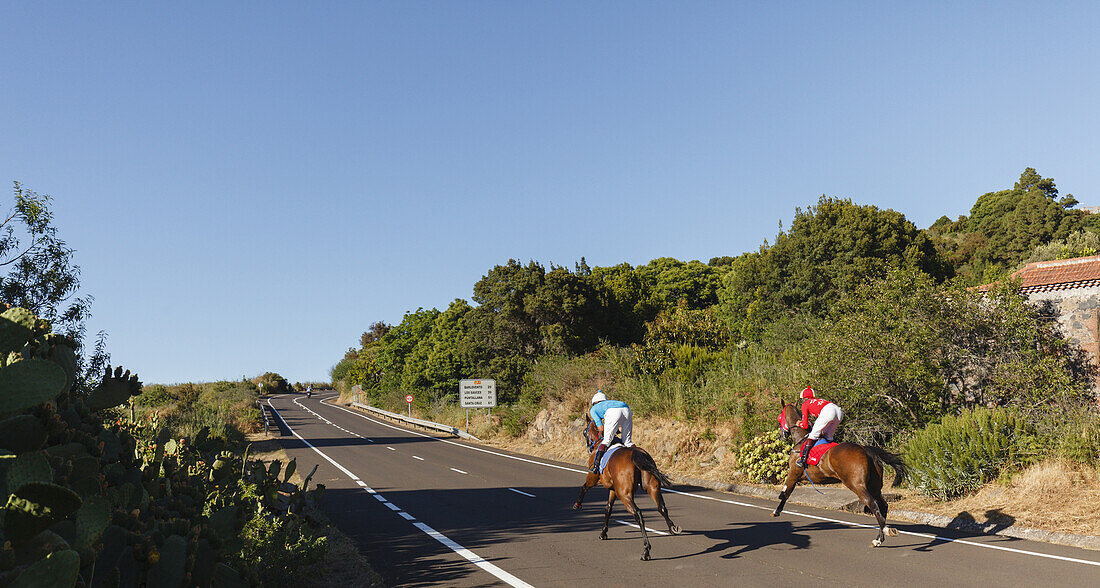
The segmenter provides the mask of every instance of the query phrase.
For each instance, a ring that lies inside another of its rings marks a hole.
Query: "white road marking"
[[[531,459],[523,458],[443,439],[415,431],[395,426],[341,406],[325,402],[327,406],[339,409],[376,424],[400,431],[471,450],[519,461],[587,475],[587,470],[553,464]],[[1009,552],[1018,554],[1070,562],[1100,567],[1100,562],[1036,552],[967,540],[897,529],[899,534],[930,539],[946,543],[950,543]],[[772,511],[772,507],[759,506],[747,503],[675,490],[668,488],[661,488],[666,492],[700,499],[720,502],[759,510]],[[872,528],[877,529],[877,525],[859,523],[807,514],[792,510],[784,510],[784,514],[835,523],[857,528]]]
[[[461,474],[467,474],[467,472],[451,467],[452,468],[448,468],[451,470]]]
[[[508,490],[528,497],[535,498],[536,496],[532,494],[527,493],[514,488],[509,487]]]
[[[424,461],[424,458],[415,455],[411,456],[415,459],[422,461]]]
[[[416,520],[410,515],[394,505],[368,486],[365,490],[405,519],[411,521],[413,525],[450,549],[507,584],[516,588],[532,588],[534,587],[484,559],[425,524]],[[313,450],[354,480],[359,481],[358,477],[314,446],[290,427],[268,399],[268,405],[287,429],[292,434]]]
[[[636,529],[641,529],[637,524],[621,520],[616,519],[615,522],[626,526],[632,527]],[[669,535],[669,533],[660,531],[647,527],[646,528],[646,532],[662,535]]]
[[[395,448],[387,446],[387,449],[392,451],[396,451]]]

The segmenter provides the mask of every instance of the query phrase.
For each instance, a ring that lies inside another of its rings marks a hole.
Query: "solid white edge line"
[[[422,522],[416,522],[412,524],[438,541],[464,557],[471,562],[488,571],[510,585],[518,588],[523,587],[532,588],[534,587],[502,570],[479,556],[451,540]]]
[[[339,409],[382,426],[464,448],[519,461],[572,472],[586,474],[586,470],[567,467],[509,455],[459,443],[391,425],[338,405],[330,403],[323,403],[327,406]],[[939,541],[1008,552],[1100,567],[1100,562],[1042,553],[966,540],[908,531],[898,529],[899,534],[932,539]],[[701,499],[726,503],[761,510],[771,511],[772,507],[765,507],[741,502],[674,490],[669,488],[661,488],[667,492]],[[784,514],[841,524],[857,528],[877,528],[877,525],[871,525],[806,514],[791,510],[784,510]]]
[[[412,518],[409,518],[413,525],[466,559],[493,575],[502,581],[516,588],[534,588],[534,587],[475,554],[429,526]],[[269,397],[268,405],[287,429],[296,437],[321,456],[355,480],[359,480],[351,472],[319,450],[298,434],[288,425],[279,412],[271,403]],[[400,508],[387,501],[379,494],[371,492],[373,495],[394,510],[403,513]]]
[[[535,498],[536,496],[523,491],[521,491],[517,489],[509,487],[508,490],[528,497]]]

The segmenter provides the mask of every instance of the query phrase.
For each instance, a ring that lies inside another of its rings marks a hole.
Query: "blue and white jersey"
[[[628,406],[625,402],[617,400],[604,400],[593,405],[590,410],[590,415],[593,421],[598,427],[603,426],[604,415],[606,414],[607,410],[614,408],[627,408]]]

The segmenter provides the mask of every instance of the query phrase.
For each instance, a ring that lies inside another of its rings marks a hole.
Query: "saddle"
[[[602,457],[599,466],[599,471],[602,473],[612,455],[618,450],[626,446],[616,440],[606,451]]]
[[[817,465],[822,457],[830,450],[840,443],[832,442],[822,439],[818,439],[810,450],[807,460],[807,465]],[[803,444],[803,446],[811,440],[807,439]]]

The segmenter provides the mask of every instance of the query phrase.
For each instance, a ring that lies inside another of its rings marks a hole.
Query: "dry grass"
[[[1006,483],[991,483],[974,495],[947,502],[937,502],[915,493],[907,493],[906,497],[893,505],[897,508],[920,511],[984,523],[991,523],[1100,536],[1100,474],[1094,467],[1060,461],[1048,461],[1024,470]]]

